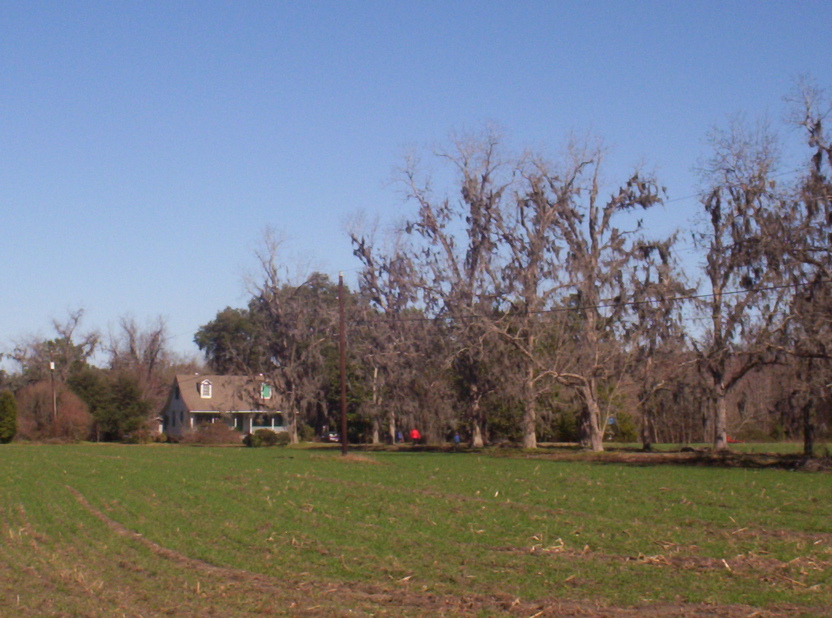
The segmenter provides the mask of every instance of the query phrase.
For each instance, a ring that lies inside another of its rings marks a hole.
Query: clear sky
[[[168,321],[173,351],[194,354],[193,333],[225,307],[245,305],[244,273],[254,268],[253,250],[266,225],[286,232],[289,261],[310,260],[319,271],[353,278],[357,265],[344,229],[345,220],[360,210],[392,221],[404,213],[401,198],[389,182],[408,147],[439,143],[452,131],[498,122],[514,146],[556,151],[569,131],[597,133],[611,149],[609,175],[617,180],[631,167],[643,163],[668,188],[670,200],[655,225],[687,227],[696,209],[694,167],[708,129],[738,111],[779,121],[784,115],[783,99],[799,74],[810,73],[821,86],[832,90],[832,2],[816,1],[681,2],[433,1],[141,1],[7,0],[0,4],[0,351],[29,335],[51,336],[51,319],[63,319],[69,309],[85,308],[84,328],[106,331],[127,313],[143,323],[161,315]]]

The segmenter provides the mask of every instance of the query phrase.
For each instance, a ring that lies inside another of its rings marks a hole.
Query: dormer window
[[[262,384],[261,385],[261,398],[264,399],[270,399],[272,394],[272,390],[270,385],[264,383]]]
[[[199,390],[201,398],[212,398],[212,383],[208,380],[203,380],[199,385]]]

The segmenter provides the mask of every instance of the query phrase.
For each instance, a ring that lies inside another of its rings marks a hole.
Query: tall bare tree
[[[630,352],[633,356],[631,365],[633,379],[637,386],[637,400],[641,418],[641,437],[644,450],[649,450],[655,435],[655,411],[665,400],[657,395],[671,391],[673,381],[679,378],[683,368],[686,344],[683,323],[684,299],[692,292],[685,284],[672,250],[677,237],[673,236],[657,242],[638,242],[641,259],[631,273],[633,317],[628,321]]]
[[[500,273],[505,310],[501,318],[491,323],[503,339],[516,349],[522,386],[521,398],[523,402],[522,436],[524,448],[537,448],[538,400],[552,386],[551,375],[559,375],[568,354],[569,335],[564,314],[553,309],[558,307],[564,289],[568,284],[562,260],[565,256],[564,242],[557,228],[557,222],[579,188],[586,161],[569,159],[556,170],[540,160],[530,159],[519,164],[517,173],[521,180],[516,187],[513,203],[498,214],[497,225],[500,241],[506,247],[507,260]]]
[[[159,316],[145,327],[140,326],[133,316],[125,315],[119,318],[118,328],[110,333],[105,349],[109,357],[108,362],[111,371],[126,373],[133,377],[141,390],[142,398],[148,401],[152,410],[159,410],[163,404],[169,385],[164,370],[169,362],[167,326],[163,317]]]
[[[546,372],[558,382],[575,390],[584,404],[581,427],[584,444],[594,450],[603,450],[603,435],[609,413],[601,393],[601,384],[612,389],[621,381],[625,370],[620,354],[622,341],[626,336],[625,319],[631,308],[632,281],[624,275],[643,254],[633,240],[642,225],[640,219],[622,222],[629,227],[620,227],[620,216],[637,209],[647,209],[661,202],[661,189],[652,178],[635,173],[614,193],[604,200],[600,177],[604,155],[602,146],[572,141],[567,151],[566,162],[560,169],[538,162],[533,173],[527,174],[523,205],[535,226],[546,225],[529,238],[548,245],[544,258],[535,258],[527,264],[539,261],[543,269],[537,277],[556,292],[556,305],[549,305],[550,310],[569,310],[574,347],[568,356],[558,349],[549,359]],[[543,302],[548,297],[533,289],[535,283],[530,278],[525,284],[527,298]],[[525,348],[525,353],[530,360],[532,350]]]
[[[493,312],[497,291],[496,261],[501,257],[495,250],[496,219],[511,178],[511,170],[500,160],[499,137],[495,132],[486,130],[483,135],[458,137],[453,140],[451,151],[438,153],[453,168],[459,188],[458,198],[433,193],[430,179],[422,175],[417,161],[409,161],[404,171],[404,181],[409,198],[418,206],[417,214],[407,222],[405,229],[417,246],[412,261],[417,264],[422,301],[428,314],[443,321],[452,350],[450,361],[458,377],[458,391],[466,406],[472,446],[484,445],[485,417],[481,401],[493,386],[488,377],[486,349],[491,332],[486,323]]]
[[[693,237],[706,251],[705,275],[708,285],[707,294],[699,304],[711,327],[694,343],[714,408],[714,449],[728,449],[728,419],[727,396],[751,370],[770,360],[772,334],[777,328],[785,295],[782,286],[782,252],[771,240],[776,237],[776,226],[784,205],[773,178],[778,164],[778,142],[766,123],[751,126],[738,116],[732,120],[727,129],[715,129],[708,138],[713,152],[700,171],[705,187],[701,200],[707,222]]]
[[[50,378],[50,366],[54,363],[54,377],[61,382],[65,382],[74,369],[87,363],[99,347],[100,335],[97,331],[79,332],[85,311],[81,309],[69,311],[65,321],[53,320],[54,338],[46,340],[31,337],[16,344],[11,357],[19,366],[28,383]]]
[[[378,443],[381,429],[382,415],[386,416],[388,439],[391,443],[396,441],[400,428],[399,423],[407,413],[405,402],[412,398],[412,392],[405,392],[413,369],[425,366],[426,359],[419,353],[419,343],[422,338],[416,333],[426,326],[425,320],[419,320],[423,315],[415,310],[416,292],[415,285],[416,279],[411,259],[403,249],[401,235],[395,234],[381,250],[377,249],[376,229],[363,230],[358,222],[350,232],[355,255],[362,263],[359,279],[359,291],[368,302],[362,308],[358,330],[360,334],[353,339],[361,348],[360,353],[369,374],[367,378],[371,386],[370,413],[372,420],[372,442]]]
[[[810,152],[807,168],[792,197],[794,208],[777,219],[780,228],[781,248],[789,260],[787,281],[795,286],[790,309],[790,318],[784,330],[784,348],[791,357],[800,388],[791,395],[791,402],[799,408],[803,419],[804,453],[810,457],[814,451],[816,409],[829,397],[828,386],[832,378],[832,245],[832,137],[826,124],[832,113],[832,99],[807,77],[798,82],[794,93],[787,98],[791,108],[791,122],[803,129]]]
[[[326,348],[334,346],[337,321],[337,287],[324,275],[314,272],[301,282],[291,282],[279,260],[280,241],[273,233],[267,232],[256,254],[260,268],[260,280],[254,283],[253,297],[249,307],[259,327],[258,334],[266,359],[261,368],[267,381],[274,385],[281,396],[292,442],[298,442],[298,421],[301,415],[324,405],[326,377],[325,372]]]

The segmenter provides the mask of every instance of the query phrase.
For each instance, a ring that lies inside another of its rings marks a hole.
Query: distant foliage
[[[559,414],[556,418],[554,423],[555,431],[555,441],[560,442],[577,442],[579,439],[579,430],[577,417],[573,411],[568,410]]]
[[[522,402],[507,398],[503,401],[495,400],[492,404],[486,406],[488,418],[487,435],[489,442],[499,443],[508,441],[509,442],[520,443],[522,439],[522,428],[521,421],[523,413]]]
[[[616,422],[613,428],[613,433],[615,441],[629,443],[638,441],[638,428],[632,416],[627,412],[622,411],[615,415]]]
[[[144,397],[141,386],[135,375],[125,371],[109,372],[93,367],[86,367],[73,375],[67,383],[73,391],[86,402],[93,417],[95,438],[106,441],[134,441],[136,433],[141,431],[152,409],[149,401]]]
[[[4,391],[0,393],[0,443],[8,443],[14,438],[17,432],[17,403],[11,392]]]
[[[19,414],[18,421],[18,432],[20,437],[27,440],[60,440],[77,441],[87,439],[91,431],[93,420],[84,401],[77,395],[62,384],[55,385],[54,390],[55,402],[53,407],[53,386],[47,381],[40,381],[27,386],[18,393]]]
[[[302,442],[310,442],[314,440],[315,436],[315,431],[313,427],[303,422],[298,428],[299,440]]]
[[[285,446],[290,443],[291,438],[288,432],[274,432],[268,429],[259,429],[252,434],[247,435],[243,442],[250,447],[260,447]]]
[[[72,391],[62,391],[58,404],[58,415],[53,427],[54,438],[76,442],[90,438],[93,421],[92,415],[88,411],[87,405],[76,395]]]
[[[200,426],[193,432],[185,435],[180,442],[184,444],[201,444],[208,445],[231,444],[241,444],[241,434],[223,422],[217,422]]]

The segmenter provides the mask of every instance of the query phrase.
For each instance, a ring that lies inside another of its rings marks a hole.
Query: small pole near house
[[[50,374],[51,392],[52,398],[53,418],[53,422],[57,422],[57,401],[55,389],[54,377],[55,363],[52,361],[50,361]]]
[[[340,381],[341,424],[341,452],[343,456],[347,455],[347,448],[348,444],[347,435],[347,416],[346,393],[346,348],[345,325],[344,294],[343,273],[339,272],[339,331]]]

